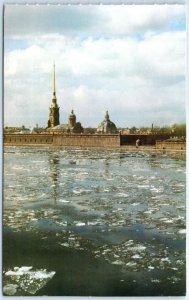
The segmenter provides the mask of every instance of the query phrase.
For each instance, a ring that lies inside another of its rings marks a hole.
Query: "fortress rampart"
[[[163,150],[186,150],[186,142],[182,141],[156,141],[156,149]]]
[[[120,145],[120,136],[117,134],[96,135],[88,134],[90,135],[84,134],[48,134],[4,134],[4,144],[13,145],[29,145],[27,144],[36,145],[47,145],[58,146],[93,147],[119,147]]]
[[[186,150],[186,143],[181,141],[166,141],[167,136],[155,135],[137,135],[133,134],[131,135],[109,134],[4,134],[4,144],[16,146],[16,145],[49,146],[87,147],[105,147],[109,148],[125,146],[135,146],[136,140],[140,139],[142,146],[155,146],[156,149],[163,150],[165,149],[170,150]]]
[[[120,145],[120,136],[118,135],[113,134],[107,135],[87,135],[79,134],[75,135],[71,134],[73,135],[60,135],[54,136],[53,143],[54,145],[59,146],[69,146],[88,147],[119,147]]]
[[[53,135],[45,134],[4,134],[4,144],[15,145],[25,145],[30,144],[35,145],[48,145],[53,143]]]

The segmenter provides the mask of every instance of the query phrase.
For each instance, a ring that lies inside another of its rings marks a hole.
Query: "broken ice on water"
[[[64,149],[41,151],[30,149],[30,152],[15,148],[16,157],[11,153],[6,154],[5,176],[4,226],[10,228],[15,232],[30,231],[37,234],[41,233],[43,241],[48,241],[50,232],[56,238],[55,242],[61,251],[73,249],[79,250],[86,249],[92,253],[95,258],[102,258],[108,263],[117,266],[123,270],[137,272],[144,271],[149,272],[167,270],[180,273],[184,265],[184,250],[172,249],[173,242],[177,243],[184,242],[186,234],[185,198],[185,190],[186,183],[185,174],[185,161],[167,154],[144,152],[137,153],[101,150]],[[5,289],[6,293],[13,293],[17,288],[17,283],[8,283]],[[142,231],[133,226],[138,224],[143,225]],[[158,278],[152,277],[152,282],[158,282]],[[162,240],[167,242],[168,246],[163,244]],[[170,281],[175,279],[170,276]],[[23,154],[25,158],[23,164]]]
[[[3,287],[3,291],[5,295],[13,295],[17,293],[17,289],[20,288],[27,293],[32,295],[36,294],[36,292],[47,284],[49,280],[51,280],[55,273],[54,271],[48,271],[45,269],[39,269],[33,270],[33,267],[29,266],[23,266],[21,267],[14,267],[13,270],[9,270],[4,272],[6,279],[9,282]]]

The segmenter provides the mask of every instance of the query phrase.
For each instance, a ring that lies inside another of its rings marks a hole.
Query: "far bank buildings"
[[[51,133],[82,133],[84,130],[80,122],[76,122],[76,114],[75,116],[73,109],[71,112],[68,118],[68,123],[66,124],[60,124],[59,117],[59,107],[57,102],[56,91],[55,67],[55,65],[54,64],[53,81],[53,95],[52,102],[49,109],[50,109],[48,124],[48,128],[47,131]],[[97,133],[118,133],[118,131],[115,124],[110,120],[109,115],[107,110],[104,119],[99,125],[97,129]]]

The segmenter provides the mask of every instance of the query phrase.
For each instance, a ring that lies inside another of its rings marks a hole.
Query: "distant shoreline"
[[[169,140],[166,136],[144,135],[119,135],[115,134],[105,135],[85,135],[81,134],[63,135],[55,135],[39,134],[31,135],[27,134],[23,135],[9,134],[4,134],[4,145],[21,146],[28,146],[32,147],[39,146],[43,147],[46,146],[56,147],[87,148],[93,149],[97,148],[108,149],[122,149],[126,151],[144,151],[151,150],[158,151],[156,150],[182,151],[186,151],[186,142],[179,140]],[[139,144],[135,143],[139,140]]]
[[[84,146],[63,146],[48,144],[16,144],[4,143],[4,147],[31,147],[35,148],[39,147],[58,148],[74,149],[93,150],[119,150],[136,152],[146,151],[165,152],[186,152],[186,149],[173,149],[169,148],[165,149],[159,149],[154,146],[148,145],[142,145],[137,148],[133,145],[129,145],[115,146],[113,147],[109,146],[100,146],[96,147],[94,146],[90,147]]]

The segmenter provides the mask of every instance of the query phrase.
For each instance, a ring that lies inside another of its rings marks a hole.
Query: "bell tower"
[[[69,116],[68,123],[69,127],[73,128],[76,124],[76,117],[73,110],[72,110],[70,115]]]
[[[51,105],[49,109],[50,109],[50,111],[48,123],[48,128],[51,127],[51,128],[60,124],[59,119],[59,107],[57,103],[56,92],[56,88],[55,71],[55,65],[54,63],[53,76],[53,96]]]

